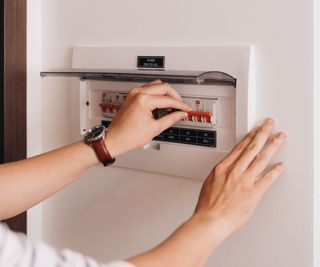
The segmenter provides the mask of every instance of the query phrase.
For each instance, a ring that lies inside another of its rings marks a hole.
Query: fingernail
[[[181,114],[181,119],[185,119],[188,118],[188,113],[185,113],[185,112]]]
[[[281,132],[279,133],[278,133],[277,137],[281,139],[286,139],[286,134],[282,132]]]
[[[271,125],[275,122],[274,121],[272,118],[268,118],[267,120],[266,118],[265,124],[270,125]]]

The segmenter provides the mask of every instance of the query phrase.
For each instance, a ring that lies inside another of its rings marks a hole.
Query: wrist
[[[105,137],[104,141],[105,143],[106,148],[112,158],[115,158],[121,155],[120,150],[119,152],[118,146],[116,142],[114,137],[110,134],[110,131],[107,131]]]
[[[224,221],[222,217],[218,216],[215,216],[199,212],[197,212],[188,220],[192,223],[199,226],[200,227],[205,230],[205,231],[210,239],[211,237],[214,246],[217,246],[226,239],[230,236],[231,232],[229,229],[228,224]]]

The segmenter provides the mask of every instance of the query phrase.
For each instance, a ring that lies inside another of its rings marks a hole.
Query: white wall
[[[320,184],[320,164],[319,166],[320,158],[320,99],[320,40],[320,2],[316,0],[314,2],[314,44],[314,96],[314,159],[314,221],[314,266],[320,266],[320,226],[320,196],[319,192]]]
[[[267,267],[272,266],[311,267],[313,259],[313,137],[313,56],[312,52],[313,38],[313,13],[311,0],[256,1],[218,0],[187,1],[157,0],[118,1],[114,0],[42,0],[42,46],[43,68],[71,67],[71,47],[78,45],[138,45],[147,46],[241,44],[254,44],[257,49],[257,119],[272,115],[277,121],[278,129],[286,131],[289,137],[288,143],[279,156],[289,166],[288,170],[267,194],[252,219],[243,230],[223,244],[212,257],[208,266],[239,267],[252,266]],[[59,246],[68,246],[103,260],[125,257],[149,247],[165,237],[176,226],[191,214],[200,186],[199,182],[111,168],[107,170],[97,167],[72,186],[51,198],[43,205],[43,236],[45,240]],[[68,79],[43,80],[42,113],[43,149],[48,150],[71,141],[70,102],[73,94]],[[30,129],[29,134],[37,131]]]
[[[27,67],[28,71],[27,76],[27,148],[27,156],[30,157],[39,154],[43,151],[42,144],[42,91],[41,80],[39,76],[39,72],[42,68],[42,29],[41,24],[42,16],[42,8],[41,1],[37,0],[28,0],[27,11]],[[41,203],[28,211],[28,219],[27,223],[28,227],[27,231],[33,241],[39,240],[41,237]]]

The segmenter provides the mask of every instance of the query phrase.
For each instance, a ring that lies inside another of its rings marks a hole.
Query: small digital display
[[[165,67],[165,57],[163,56],[138,56],[137,62],[137,66],[138,68],[155,69],[164,69]]]

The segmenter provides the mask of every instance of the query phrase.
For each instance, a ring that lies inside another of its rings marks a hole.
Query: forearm
[[[93,149],[82,142],[77,143],[43,155],[29,159],[9,164],[0,165],[0,201],[5,204],[0,206],[0,220],[17,214],[35,205],[72,182],[98,161]],[[187,116],[186,110],[190,112],[191,108],[182,102],[180,96],[168,84],[164,84],[160,81],[156,81],[139,88],[134,88],[127,96],[125,102],[117,114],[117,116],[109,127],[105,141],[106,147],[110,155],[114,158],[133,150],[141,147],[151,140],[155,136]],[[172,108],[179,110],[157,120],[153,119],[152,112],[155,107],[160,108]]]
[[[96,164],[98,161],[92,149],[83,142],[79,142],[45,154],[24,160],[0,165],[0,203],[6,203],[0,206],[0,219],[6,219],[22,212],[35,205],[72,182],[92,166]]]
[[[129,262],[138,267],[164,267],[168,266],[183,267],[201,267],[205,265],[208,259],[214,250],[226,237],[226,232],[221,225],[210,222],[194,216],[174,232],[170,237],[157,247],[150,251],[130,259]]]

